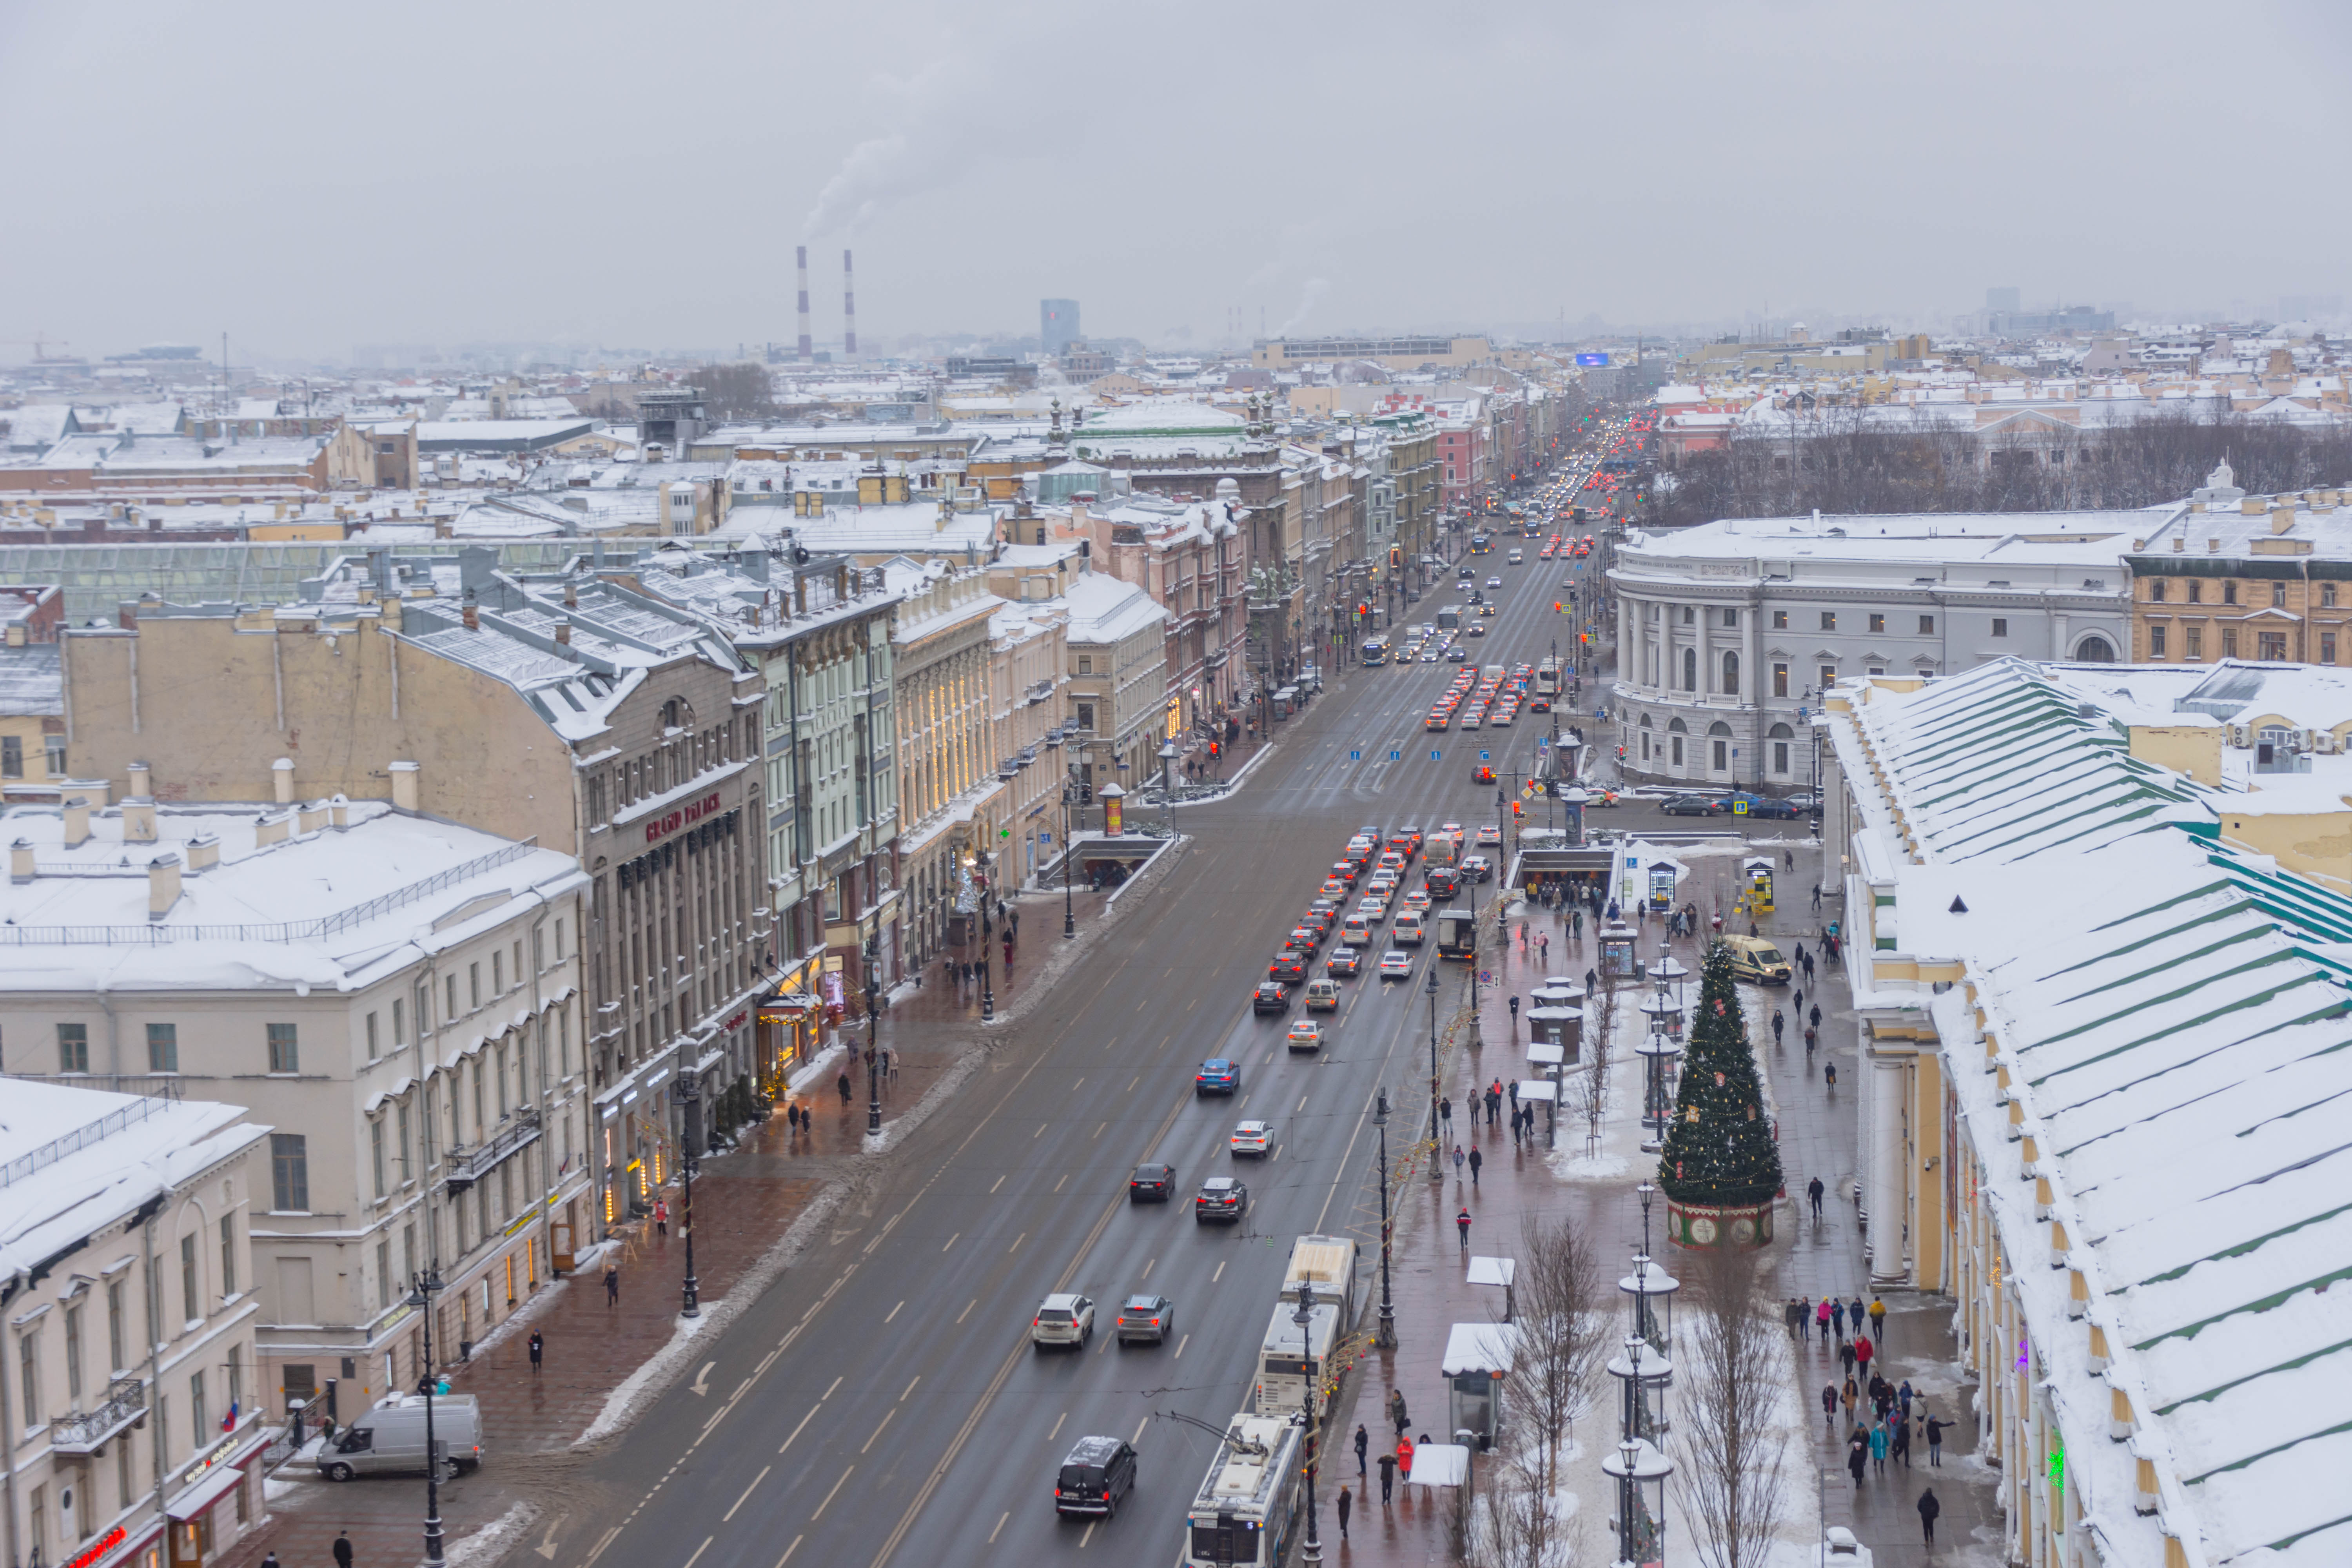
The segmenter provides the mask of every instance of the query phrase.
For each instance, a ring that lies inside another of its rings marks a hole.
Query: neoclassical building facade
[[[2102,512],[1732,520],[1672,532],[1633,531],[1618,545],[1608,578],[1616,610],[1616,668],[1608,702],[1628,780],[1782,793],[1816,788],[1819,775],[1808,727],[1826,689],[1843,678],[1872,674],[1937,679],[2007,656],[2040,660],[2114,662],[2130,647],[2124,555],[2162,521],[2160,513]]]

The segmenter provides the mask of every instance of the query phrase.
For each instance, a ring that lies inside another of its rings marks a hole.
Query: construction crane
[[[52,363],[45,349],[49,345],[70,346],[68,341],[37,334],[28,339],[6,339],[0,342],[19,344],[28,344],[36,349],[33,363]]]

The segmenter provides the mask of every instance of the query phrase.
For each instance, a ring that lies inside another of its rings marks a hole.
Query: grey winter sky
[[[1625,324],[1872,313],[1896,326],[1979,305],[1988,284],[2017,284],[2030,302],[2128,301],[2156,313],[2271,311],[2281,294],[2342,292],[2352,217],[2337,178],[2352,10],[2336,0],[2030,0],[1476,4],[802,4],[205,3],[84,5],[0,4],[0,122],[12,242],[0,251],[0,339],[59,336],[90,355],[158,341],[232,342],[251,354],[342,358],[354,343],[536,340],[678,347],[793,336],[793,246],[810,240],[819,340],[839,334],[841,247],[856,247],[861,334],[1034,331],[1040,295],[1078,298],[1089,333],[1213,346],[1236,307],[1244,331],[1474,328],[1598,316]]]

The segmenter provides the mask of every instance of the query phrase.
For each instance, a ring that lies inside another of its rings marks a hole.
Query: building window
[[[2262,631],[2257,634],[2258,659],[2268,662],[2283,662],[2287,658],[2286,637],[2284,632]]]
[[[1775,662],[1772,667],[1772,696],[1784,699],[1789,696],[1789,665],[1784,662]]]
[[[2336,635],[2332,632],[2323,632],[2319,638],[2320,649],[2319,662],[2326,665],[2334,665],[2337,662],[2336,652]]]
[[[234,1296],[236,1292],[236,1278],[235,1267],[235,1237],[233,1215],[223,1215],[219,1225],[220,1268],[221,1289],[224,1298]]]
[[[54,780],[62,780],[68,775],[66,742],[62,735],[44,738],[45,761],[47,776]]]
[[[1722,694],[1737,696],[1740,691],[1739,676],[1739,656],[1736,653],[1727,651],[1722,656],[1721,666]]]
[[[195,1448],[201,1449],[211,1440],[205,1374],[201,1370],[192,1373],[189,1380],[193,1444]]]
[[[296,1025],[289,1023],[273,1023],[266,1026],[268,1048],[268,1071],[275,1074],[293,1074],[299,1072],[299,1054]]]
[[[60,1073],[80,1074],[89,1072],[89,1051],[87,1026],[82,1024],[61,1024],[57,1025]]]
[[[2235,627],[2224,626],[2221,630],[2222,644],[2221,654],[2222,658],[2236,658],[2239,653],[2237,631]]]
[[[1712,769],[1717,772],[1726,771],[1727,767],[1727,742],[1720,740],[1711,742],[1712,760]]]
[[[364,1025],[365,1041],[368,1059],[372,1062],[377,1060],[381,1055],[378,1023],[378,1015],[373,1011],[365,1015]]]
[[[454,1021],[459,1015],[457,996],[457,978],[454,972],[446,976],[445,1012],[444,1016],[445,1023]]]
[[[178,1071],[175,1023],[150,1023],[145,1027],[149,1069],[152,1074],[174,1073]]]
[[[395,1108],[395,1135],[396,1152],[401,1181],[404,1186],[411,1181],[410,1154],[410,1110],[407,1103],[404,1101]]]
[[[1773,742],[1773,770],[1776,774],[1785,775],[1789,771],[1789,746],[1787,742]]]
[[[1081,702],[1077,705],[1077,719],[1078,728],[1083,731],[1092,732],[1096,729],[1095,706],[1092,702]]]
[[[504,954],[494,951],[492,960],[492,977],[491,994],[494,998],[503,994],[506,988],[504,979]]]
[[[1931,615],[1923,615],[1918,617],[1918,631],[1920,636],[1932,636],[1935,632],[1935,617]]]
[[[2008,621],[2004,618],[1993,618],[1990,623],[1990,635],[1997,638],[2005,638],[2008,635]]]
[[[2161,659],[2167,657],[2167,627],[2161,624],[2149,626],[2149,654],[2152,658]]]
[[[21,736],[0,736],[0,777],[20,779],[24,777],[24,747]]]
[[[110,1366],[119,1372],[127,1366],[125,1356],[127,1334],[124,1310],[125,1300],[122,1282],[119,1279],[109,1283],[107,1291]]]
[[[1077,673],[1081,675],[1089,675],[1093,673],[1093,658],[1089,656],[1080,656],[1077,660]]]
[[[2154,603],[2163,603],[2166,597],[2166,584],[2163,579],[2156,578],[2148,580],[2148,601]]]
[[[2236,581],[2228,578],[2222,582],[2222,604],[2233,605],[2239,603]]]
[[[480,967],[478,962],[469,963],[467,967],[468,998],[469,1010],[478,1009],[482,999]]]
[[[2287,597],[2285,582],[2274,581],[2272,585],[2273,590],[2272,607],[2285,608]]]
[[[307,1179],[307,1142],[304,1134],[274,1133],[270,1134],[274,1209],[280,1212],[301,1213],[309,1211]]]
[[[400,999],[394,999],[391,1004],[392,1037],[394,1046],[396,1050],[405,1046],[405,1025],[404,1002]]]
[[[64,1317],[64,1336],[68,1397],[78,1405],[83,1393],[82,1321],[82,1306],[77,1302],[67,1306]]]
[[[2201,581],[2192,580],[2187,584],[2188,602],[2193,604],[2201,603]]]
[[[1684,762],[1684,737],[1680,735],[1670,736],[1671,764],[1678,768],[1682,766]]]
[[[1825,696],[1828,691],[1835,683],[1838,678],[1838,669],[1834,664],[1825,664],[1819,667],[1820,679],[1820,690]]]
[[[1775,629],[1786,629],[1788,626],[1788,611],[1772,611],[1770,626]]]
[[[387,1194],[388,1163],[385,1146],[385,1131],[383,1120],[379,1118],[371,1121],[369,1125],[374,1194],[379,1200]]]
[[[29,1430],[44,1424],[43,1408],[39,1390],[39,1365],[37,1331],[22,1333],[19,1340],[19,1383],[23,1398],[24,1426]],[[37,1543],[39,1525],[36,1523],[36,1540]]]
[[[1737,608],[1725,608],[1722,612],[1722,626],[1727,628],[1737,628],[1738,625],[1738,612]]]
[[[194,1322],[202,1317],[200,1278],[196,1238],[193,1235],[182,1237],[180,1245],[184,1317],[184,1321]]]
[[[1821,629],[1826,631],[1832,631],[1836,629],[1836,616],[1834,612],[1821,612]]]
[[[2201,627],[2195,626],[2184,626],[2184,658],[2192,660],[2202,660],[2201,638]]]
[[[1883,633],[1886,630],[1885,616],[1882,613],[1873,613],[1868,616],[1868,631],[1874,633]]]
[[[1683,689],[1695,693],[1698,689],[1697,663],[1696,650],[1692,648],[1684,648]]]
[[[2332,581],[2320,585],[2321,602],[2322,607],[2335,607],[2336,604],[2336,585]]]
[[[1695,607],[1688,605],[1682,606],[1681,623],[1686,626],[1694,625],[1696,620]]]

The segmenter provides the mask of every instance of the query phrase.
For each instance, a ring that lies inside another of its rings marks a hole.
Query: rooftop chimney
[[[555,642],[561,646],[571,646],[572,626],[569,619],[557,622],[553,634]]]
[[[857,350],[855,320],[855,293],[851,250],[844,248],[845,307],[844,356],[845,361],[855,363],[857,358]]]
[[[2274,507],[2270,513],[2271,531],[2273,535],[2284,534],[2291,531],[2294,523],[2296,510],[2293,505]]]
[[[168,852],[153,858],[149,865],[150,896],[149,918],[151,921],[162,921],[181,897],[182,860],[177,853]]]
[[[421,788],[421,765],[414,761],[394,761],[389,764],[394,809],[413,816],[420,810]]]
[[[295,765],[289,758],[281,757],[273,763],[274,798],[278,805],[290,805],[294,798],[294,782]]]
[[[188,841],[186,847],[186,870],[198,871],[217,866],[220,856],[220,841],[217,836],[206,834]]]
[[[90,803],[87,796],[76,795],[66,800],[63,806],[65,847],[78,847],[90,837],[89,824]]]
[[[332,827],[339,831],[347,829],[350,826],[350,803],[347,797],[339,792],[331,797],[328,805]]]
[[[126,793],[127,796],[152,798],[150,764],[142,761],[128,763],[129,787]]]
[[[805,364],[813,362],[813,345],[807,252],[805,245],[797,247],[798,280],[798,327],[797,355],[799,362]]]
[[[479,629],[478,610],[474,589],[465,589],[461,610],[461,616],[465,628],[470,631]]]
[[[11,848],[11,883],[19,885],[34,881],[37,876],[34,847],[29,840],[20,837],[13,842]]]
[[[156,804],[151,799],[134,795],[125,799],[121,806],[125,842],[152,843],[158,840]]]

